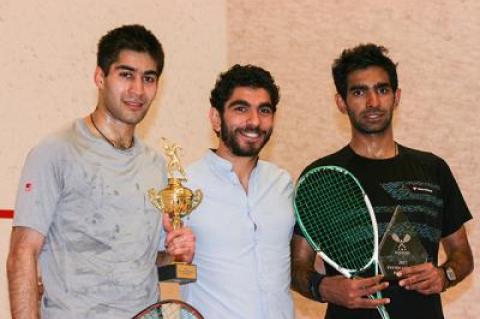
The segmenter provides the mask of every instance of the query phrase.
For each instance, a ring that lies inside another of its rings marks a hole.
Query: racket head
[[[140,312],[131,319],[204,319],[202,315],[192,306],[182,301],[172,299],[168,299],[151,305]]]
[[[375,263],[375,275],[377,271],[378,245],[378,233],[376,219],[368,197],[355,176],[345,169],[338,166],[320,166],[311,169],[302,175],[296,186],[294,196],[294,206],[295,216],[302,232],[310,245],[323,259],[347,277],[355,276],[364,271]]]

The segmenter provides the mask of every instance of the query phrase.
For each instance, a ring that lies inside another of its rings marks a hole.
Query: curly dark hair
[[[147,52],[156,63],[158,76],[162,73],[164,62],[164,53],[160,43],[153,33],[145,28],[144,26],[135,24],[136,25],[125,25],[110,31],[100,39],[98,45],[97,60],[97,64],[103,71],[105,75],[108,75],[110,67],[118,58],[119,55],[122,50],[131,50],[137,52]]]
[[[362,44],[350,49],[343,50],[340,56],[334,62],[332,66],[332,73],[336,87],[337,93],[341,95],[344,100],[347,96],[347,79],[349,74],[355,71],[367,68],[371,66],[376,66],[380,67],[386,71],[389,77],[390,84],[394,93],[398,87],[398,81],[396,69],[397,65],[387,56],[388,50],[384,47],[369,43],[370,44]]]
[[[273,111],[276,112],[276,106],[279,101],[279,89],[270,73],[264,69],[260,67],[252,65],[245,65],[243,66],[236,64],[227,71],[223,73],[221,73],[217,80],[214,88],[211,92],[210,100],[211,106],[217,109],[223,115],[225,102],[230,98],[235,88],[242,87],[263,88],[269,93],[272,105]]]

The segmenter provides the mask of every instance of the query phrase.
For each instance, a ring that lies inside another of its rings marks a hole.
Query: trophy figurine
[[[185,187],[181,183],[187,181],[186,174],[180,162],[178,153],[182,148],[178,145],[173,143],[171,144],[163,137],[164,147],[164,152],[168,160],[167,168],[168,174],[168,186],[159,191],[153,188],[147,191],[149,198],[152,204],[163,213],[168,215],[174,230],[178,229],[182,227],[182,218],[190,214],[200,203],[203,196],[200,190],[193,191]],[[190,264],[174,260],[171,264],[159,267],[158,270],[159,281],[176,282],[182,284],[196,281],[196,265]],[[176,177],[179,173],[180,177]]]

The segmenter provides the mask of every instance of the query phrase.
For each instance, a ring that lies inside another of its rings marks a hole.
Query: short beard
[[[273,128],[266,132],[264,132],[264,139],[262,144],[258,147],[251,146],[246,148],[242,148],[235,138],[237,129],[230,133],[223,119],[221,123],[221,128],[220,137],[224,143],[231,151],[234,155],[242,157],[251,157],[258,156],[261,150],[266,144],[269,140],[273,131]],[[262,132],[258,127],[254,129],[261,134]]]
[[[360,132],[364,134],[377,134],[385,132],[391,125],[393,117],[393,112],[390,112],[390,116],[386,119],[382,126],[381,126],[377,128],[372,128],[366,125],[364,125],[354,117],[356,115],[347,108],[347,112],[349,117],[349,119],[353,127]]]

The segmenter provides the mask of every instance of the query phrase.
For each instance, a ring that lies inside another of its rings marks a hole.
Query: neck
[[[248,192],[248,184],[250,176],[253,170],[256,165],[258,160],[258,156],[245,157],[232,154],[230,150],[220,143],[219,147],[216,152],[217,155],[227,160],[232,163],[233,169],[237,176],[245,191]]]
[[[387,134],[387,135],[378,136],[372,135],[361,135],[353,136],[349,144],[353,151],[357,154],[363,157],[373,159],[386,159],[395,157],[398,153],[398,146],[394,140],[392,135]]]
[[[113,119],[113,117],[108,115],[97,107],[95,111],[85,118],[87,125],[93,134],[104,139],[107,142],[114,148],[123,150],[131,148],[134,142],[133,136],[134,132],[134,126],[119,122],[118,120]]]

